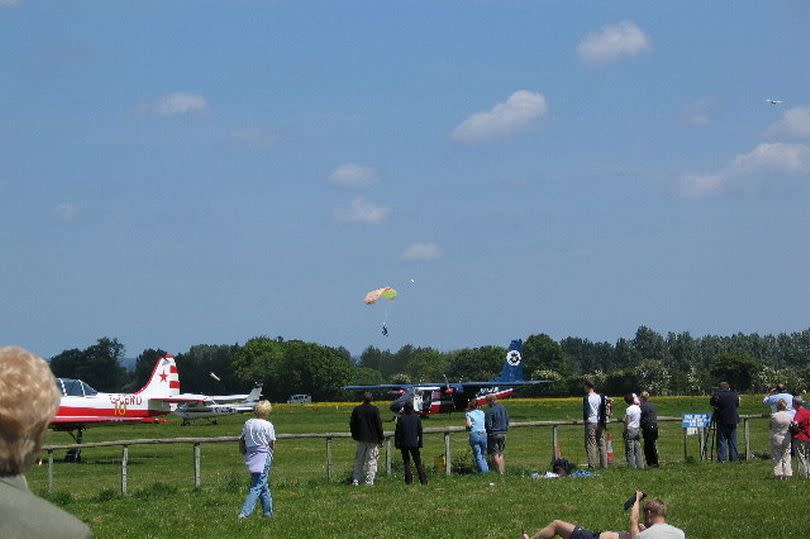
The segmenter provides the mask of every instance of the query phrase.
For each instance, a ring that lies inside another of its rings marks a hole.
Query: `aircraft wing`
[[[173,403],[203,402],[211,398],[205,395],[197,394],[181,394],[176,396],[166,397],[147,397],[151,400],[162,402]]]
[[[243,401],[248,398],[249,394],[235,394],[231,395],[210,395],[209,398],[214,401],[218,403],[223,403],[236,402]]]
[[[370,390],[393,389],[409,389],[417,386],[420,384],[380,384],[376,385],[354,385],[344,386],[339,389],[343,390]]]
[[[52,425],[64,425],[87,424],[101,423],[120,422],[131,422],[154,423],[166,422],[166,420],[160,418],[148,416],[143,416],[139,417],[135,416],[128,417],[124,416],[119,417],[98,415],[73,415],[71,416],[56,416],[51,422]]]
[[[454,383],[450,383],[451,388],[461,386],[465,388],[482,387],[511,387],[533,385],[542,384],[551,382],[551,380],[534,380],[530,381],[484,381],[478,382],[474,381]]]

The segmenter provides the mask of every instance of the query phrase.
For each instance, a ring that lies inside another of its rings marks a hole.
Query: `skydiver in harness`
[[[385,322],[383,322],[381,331],[383,336],[388,336],[388,332],[387,323]]]

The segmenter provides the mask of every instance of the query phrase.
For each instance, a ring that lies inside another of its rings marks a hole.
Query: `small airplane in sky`
[[[151,376],[145,386],[138,391],[130,394],[98,392],[82,380],[62,378],[56,378],[58,388],[62,394],[60,405],[50,427],[54,430],[68,432],[77,444],[81,444],[84,431],[87,427],[128,422],[154,423],[167,421],[159,417],[171,413],[173,405],[191,402],[203,402],[207,397],[203,395],[181,394],[178,369],[173,356],[166,356],[157,360]],[[70,450],[65,460],[76,461],[80,460],[80,450]]]
[[[774,105],[782,104],[785,101],[772,98],[765,99],[767,103]]]
[[[262,386],[258,385],[248,394],[210,396],[201,402],[190,402],[179,404],[174,413],[182,419],[181,426],[190,425],[194,420],[207,419],[212,425],[217,423],[216,417],[241,413],[252,412],[261,397]]]
[[[522,340],[512,340],[501,373],[497,378],[487,381],[468,381],[431,383],[409,384],[352,385],[342,387],[343,390],[357,390],[366,391],[387,389],[395,392],[399,396],[388,406],[392,412],[399,413],[408,399],[413,402],[415,411],[423,416],[434,414],[465,410],[470,400],[475,399],[479,405],[483,403],[488,395],[494,395],[498,398],[510,396],[517,387],[547,383],[549,380],[523,380],[522,352]]]

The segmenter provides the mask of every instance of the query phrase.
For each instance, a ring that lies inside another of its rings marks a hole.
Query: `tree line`
[[[726,380],[739,391],[765,391],[782,381],[795,390],[810,387],[810,330],[774,335],[745,334],[693,337],[687,332],[662,334],[642,325],[631,339],[619,338],[615,343],[595,342],[579,337],[567,337],[558,341],[543,333],[530,335],[524,342],[522,355],[525,375],[530,379],[546,379],[550,383],[521,390],[524,396],[564,396],[581,394],[582,381],[587,375],[604,391],[614,395],[645,389],[656,395],[710,393],[720,380]],[[285,401],[291,393],[310,393],[315,400],[350,399],[356,396],[337,389],[348,384],[410,383],[492,379],[500,373],[507,351],[503,346],[486,346],[448,351],[405,345],[395,352],[369,346],[356,358],[346,349],[297,340],[259,336],[241,345],[195,345],[177,356],[183,391],[213,394],[242,392],[255,383],[264,383],[264,396],[275,401]],[[145,349],[137,358],[134,371],[129,372],[122,365],[125,348],[116,338],[103,337],[87,348],[66,350],[50,359],[51,369],[57,377],[80,378],[100,391],[133,391],[143,386],[151,373],[155,360],[167,353],[159,348]]]

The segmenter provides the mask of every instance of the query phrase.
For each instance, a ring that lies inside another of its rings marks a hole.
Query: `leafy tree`
[[[451,353],[448,374],[449,381],[466,380],[489,380],[500,374],[507,351],[505,347],[489,346],[477,348],[466,348]]]
[[[667,357],[666,343],[662,336],[653,330],[647,327],[642,325],[637,330],[634,338],[631,342],[633,347],[641,358],[650,359],[665,360]]]
[[[209,394],[218,394],[240,392],[250,388],[256,380],[241,380],[235,372],[234,359],[240,348],[238,345],[211,345],[202,344],[191,346],[187,352],[178,355],[176,359],[179,369],[181,386],[184,391]],[[220,379],[217,380],[210,376],[212,372]]]
[[[423,348],[414,353],[407,365],[406,373],[413,379],[422,382],[433,382],[442,381],[444,376],[447,372],[450,365],[450,361],[447,355],[431,348]]]
[[[50,367],[55,377],[66,378],[77,378],[77,369],[83,358],[83,352],[78,349],[75,348],[66,350],[55,356],[50,359]]]
[[[751,386],[754,376],[760,367],[760,362],[748,352],[736,351],[730,351],[717,354],[711,364],[710,372],[715,384],[724,380],[728,382],[732,387],[738,391],[747,391]]]
[[[662,361],[651,359],[644,359],[636,370],[638,375],[639,385],[637,389],[632,392],[639,392],[639,390],[646,390],[653,394],[660,395],[665,395],[669,394],[671,379],[670,373]]]
[[[547,334],[539,334],[529,336],[523,345],[523,351],[522,355],[525,372],[531,375],[535,370],[547,370],[554,371],[558,373],[566,373],[570,371],[562,347]]]
[[[284,376],[284,360],[285,344],[277,340],[262,336],[250,339],[237,351],[232,360],[232,367],[238,380],[244,383],[252,383],[260,380],[264,385],[264,393],[269,397],[275,381]]]

